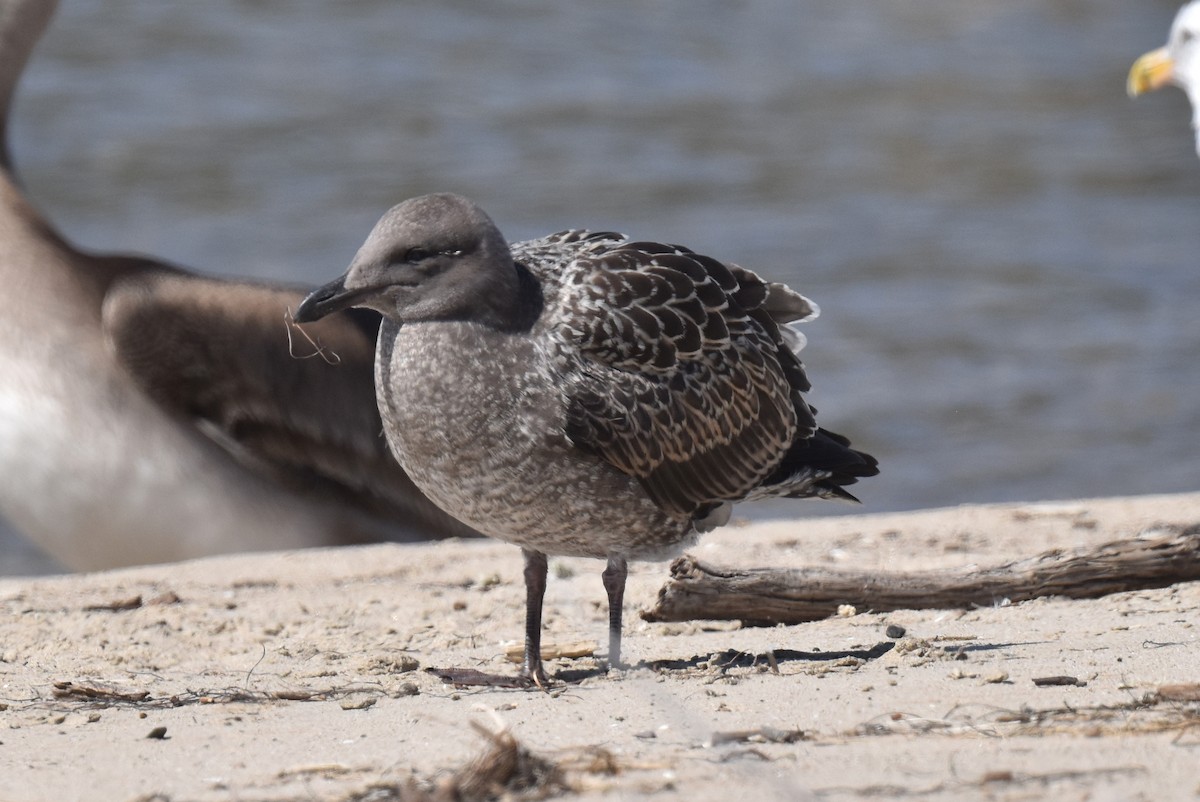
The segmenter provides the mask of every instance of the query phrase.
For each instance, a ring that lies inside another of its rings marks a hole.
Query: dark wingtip
[[[861,478],[873,476],[879,473],[878,461],[871,454],[850,448],[850,439],[820,427],[811,438],[798,440],[771,476],[764,482],[766,486],[777,484],[782,485],[780,495],[787,497],[803,497],[812,495],[856,503],[862,502],[844,487],[856,483]],[[786,488],[788,480],[795,475],[811,475],[812,470],[825,473],[825,478],[810,486],[804,485],[798,488]]]
[[[841,486],[832,482],[822,482],[817,484],[819,491],[819,495],[825,498],[836,499],[858,504],[862,503],[859,498],[847,491]]]
[[[353,301],[353,295],[345,289],[345,275],[312,291],[301,303],[295,313],[293,318],[296,323],[306,323],[313,322],[351,305]]]

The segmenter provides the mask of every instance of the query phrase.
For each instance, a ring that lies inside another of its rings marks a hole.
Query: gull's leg
[[[526,587],[526,617],[524,658],[521,676],[530,679],[540,687],[548,681],[543,669],[540,653],[542,614],[543,602],[547,579],[547,558],[545,554],[531,549],[522,549],[525,563],[524,568],[524,576]]]
[[[609,619],[609,667],[617,667],[621,665],[620,654],[622,627],[623,599],[628,570],[625,558],[618,555],[609,555],[607,566],[601,576],[608,597]]]
[[[544,672],[540,654],[542,607],[547,578],[547,558],[545,554],[534,550],[523,549],[526,592],[526,635],[523,666],[518,676],[494,674],[467,668],[428,669],[445,681],[458,686],[478,686],[515,688],[546,687],[548,680]]]

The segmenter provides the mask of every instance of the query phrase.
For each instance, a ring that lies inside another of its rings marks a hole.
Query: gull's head
[[[1143,55],[1135,61],[1128,75],[1127,90],[1131,98],[1170,85],[1178,86],[1186,92],[1193,107],[1193,126],[1197,131],[1197,149],[1200,154],[1200,0],[1194,0],[1180,9],[1173,22],[1166,45]]]
[[[422,196],[407,200],[389,210],[374,227],[343,276],[315,290],[301,303],[294,320],[306,323],[350,306],[370,308],[399,323],[458,319],[492,323],[497,315],[505,319],[519,284],[508,245],[491,219],[474,202],[457,195],[445,193]]]
[[[1132,97],[1173,84],[1187,91],[1191,89],[1200,90],[1200,30],[1200,0],[1194,0],[1179,10],[1174,19],[1166,45],[1143,55],[1136,60],[1128,74],[1127,91]]]

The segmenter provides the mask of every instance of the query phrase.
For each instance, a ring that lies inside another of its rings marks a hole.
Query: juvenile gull
[[[1181,88],[1187,94],[1193,110],[1193,127],[1195,131],[1197,151],[1200,155],[1200,40],[1200,0],[1194,0],[1181,8],[1173,21],[1166,45],[1143,55],[1136,60],[1130,71],[1127,82],[1127,92],[1133,97],[1172,84]]]
[[[351,306],[372,308],[383,316],[376,356],[376,391],[389,446],[418,487],[442,509],[480,531],[523,548],[527,597],[526,640],[521,678],[539,684],[546,680],[540,657],[540,627],[548,554],[606,559],[602,576],[609,602],[609,662],[619,664],[623,592],[629,559],[659,559],[673,555],[703,532],[727,522],[733,501],[775,496],[853,498],[843,487],[878,471],[874,458],[850,448],[847,439],[819,428],[803,395],[810,385],[794,352],[803,339],[784,324],[815,317],[817,307],[787,287],[679,246],[630,241],[618,234],[569,231],[509,246],[488,216],[469,200],[449,193],[409,199],[384,214],[342,277],[311,293],[296,311],[297,322],[310,321]]]
[[[392,459],[382,437],[371,372],[379,316],[330,318],[312,333],[342,361],[337,369],[318,359],[298,359],[289,351],[284,316],[305,294],[295,287],[208,279],[150,258],[88,253],[70,246],[25,198],[12,170],[6,147],[0,147],[0,477],[0,516],[70,568],[90,570],[138,563],[171,561],[231,551],[326,546],[390,538],[408,540],[468,531],[424,499]],[[11,101],[22,69],[54,9],[52,0],[0,0],[0,136],[6,128]]]

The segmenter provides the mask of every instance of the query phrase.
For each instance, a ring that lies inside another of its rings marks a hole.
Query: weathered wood
[[[833,616],[841,605],[852,605],[859,610],[880,612],[899,609],[966,608],[1052,596],[1094,598],[1117,592],[1163,587],[1179,582],[1200,580],[1200,524],[1175,530],[1171,535],[1115,541],[1096,547],[1072,551],[1052,550],[1030,558],[978,570],[881,573],[819,569],[730,569],[713,566],[686,555],[672,562],[670,580],[660,589],[655,607],[641,614],[646,621],[680,621],[698,619],[741,620],[749,624],[801,623]]]

